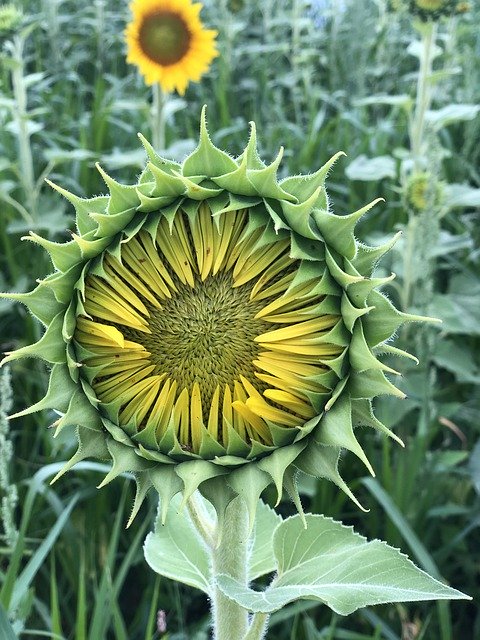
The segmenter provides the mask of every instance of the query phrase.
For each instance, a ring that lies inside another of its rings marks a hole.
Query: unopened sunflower
[[[202,4],[198,3],[192,4],[191,0],[134,0],[131,4],[132,20],[128,25],[125,32],[128,51],[127,61],[137,66],[144,77],[147,84],[152,85],[158,83],[165,92],[177,91],[183,95],[189,82],[198,80],[208,69],[213,59],[218,55],[215,45],[216,31],[204,29],[199,17]]]
[[[16,30],[21,24],[23,16],[22,12],[12,3],[8,3],[0,6],[0,36],[7,34]]]
[[[413,172],[408,178],[404,190],[405,201],[408,208],[418,212],[428,209],[437,209],[441,207],[444,196],[444,186],[443,182],[436,180],[432,174],[426,171]]]
[[[353,429],[364,424],[395,437],[372,413],[371,398],[381,394],[403,395],[384,375],[395,372],[376,356],[383,353],[408,356],[388,343],[401,323],[419,318],[398,312],[376,288],[390,280],[370,277],[377,261],[394,242],[373,249],[355,241],[354,225],[375,203],[348,215],[335,215],[330,209],[324,181],[339,152],[314,174],[276,180],[282,153],[267,167],[257,155],[254,124],[246,150],[236,160],[211,144],[203,114],[198,148],[181,164],[162,159],[144,139],[149,161],[137,184],[122,186],[102,171],[110,195],[83,200],[56,186],[76,208],[78,231],[66,245],[50,242],[32,233],[28,239],[46,248],[56,269],[30,293],[7,295],[24,303],[47,328],[40,341],[7,355],[4,362],[37,355],[52,365],[49,389],[45,398],[22,414],[49,408],[63,413],[54,426],[76,425],[80,447],[63,472],[85,457],[113,460],[113,466],[102,485],[128,470],[134,473],[139,487],[132,518],[152,485],[162,497],[164,514],[171,497],[182,491],[186,500],[198,488],[221,510],[237,494],[244,496],[252,515],[262,490],[273,481],[280,496],[285,486],[299,506],[294,480],[296,469],[333,481],[354,499],[336,469],[342,448],[352,451],[372,470]]]

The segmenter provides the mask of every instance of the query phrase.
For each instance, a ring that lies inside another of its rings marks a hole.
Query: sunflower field
[[[480,21],[479,0],[89,0],[0,0],[0,409],[0,640],[478,640],[480,636]]]

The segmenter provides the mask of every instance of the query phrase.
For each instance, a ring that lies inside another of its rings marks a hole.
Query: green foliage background
[[[220,56],[200,85],[190,86],[184,99],[173,97],[168,102],[166,156],[181,159],[195,146],[201,105],[207,103],[215,143],[235,154],[244,149],[249,120],[256,120],[263,159],[271,161],[282,144],[286,149],[284,171],[289,174],[314,171],[339,149],[348,154],[329,176],[329,193],[336,213],[351,212],[380,194],[387,200],[360,224],[359,237],[376,245],[400,229],[406,232],[381,266],[380,276],[395,270],[397,282],[384,290],[400,306],[408,289],[410,311],[427,311],[444,319],[440,329],[406,329],[398,339],[421,359],[421,366],[403,365],[405,402],[390,397],[375,404],[384,421],[405,441],[406,450],[365,430],[360,437],[378,475],[370,479],[351,453],[343,457],[342,474],[370,512],[363,515],[333,484],[300,479],[305,508],[354,524],[358,532],[401,548],[421,567],[474,597],[473,602],[381,606],[342,618],[312,603],[293,604],[273,617],[268,638],[283,640],[369,640],[473,639],[480,637],[479,590],[480,464],[480,310],[479,252],[480,120],[474,108],[466,119],[455,107],[450,121],[430,136],[431,172],[445,184],[470,185],[457,191],[457,203],[409,237],[400,163],[408,147],[408,97],[414,95],[418,61],[406,49],[417,36],[409,19],[387,13],[383,0],[308,3],[301,0],[208,0],[203,19],[219,31]],[[12,49],[12,34],[0,37],[0,290],[25,291],[50,270],[43,251],[19,239],[31,229],[55,241],[69,238],[74,214],[65,201],[42,181],[46,177],[80,195],[89,196],[105,191],[95,160],[118,179],[132,180],[145,161],[135,133],[150,135],[150,93],[134,69],[126,65],[122,32],[129,16],[126,0],[20,0],[25,16],[24,53]],[[54,440],[46,428],[57,416],[44,413],[9,423],[14,455],[0,489],[4,496],[19,492],[11,530],[0,534],[0,637],[10,638],[9,618],[18,637],[30,640],[37,637],[98,640],[202,639],[208,637],[208,604],[204,596],[153,575],[144,564],[142,544],[154,521],[156,507],[153,494],[130,530],[124,529],[133,495],[132,482],[118,481],[97,492],[100,465],[86,462],[51,488],[48,482],[75,447],[73,432]],[[434,108],[480,103],[480,7],[476,6],[466,18],[441,24],[438,42],[444,51],[435,62]],[[0,350],[8,351],[38,339],[41,330],[21,307],[0,300]],[[41,362],[21,361],[13,367],[14,407],[18,410],[39,399],[45,393],[47,374]],[[19,111],[19,88],[11,80],[22,76],[26,113]],[[157,610],[166,611],[168,635],[157,630]],[[359,157],[382,158],[367,170]],[[414,251],[409,271],[405,270],[405,250]],[[3,500],[2,521],[8,524],[8,503]],[[280,511],[291,514],[292,506],[285,499]],[[30,157],[34,177],[30,181],[26,164]]]

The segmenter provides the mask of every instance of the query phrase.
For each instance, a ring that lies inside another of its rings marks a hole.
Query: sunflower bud
[[[444,184],[435,179],[433,175],[428,172],[416,172],[409,176],[405,188],[405,199],[407,207],[415,211],[420,212],[429,208],[438,209],[442,203],[444,195]]]
[[[4,4],[0,8],[0,36],[3,34],[7,34],[15,31],[20,25],[23,19],[23,15],[21,11],[15,7],[15,5],[11,3]]]
[[[138,487],[132,518],[151,485],[161,494],[164,514],[172,496],[183,491],[185,501],[198,488],[221,510],[238,494],[244,497],[252,515],[261,492],[273,481],[280,497],[285,486],[299,507],[294,478],[297,469],[331,480],[355,500],[336,469],[341,449],[349,449],[373,471],[353,431],[356,425],[368,425],[399,440],[372,414],[371,398],[383,394],[404,397],[384,374],[396,372],[376,357],[380,353],[407,354],[387,344],[402,322],[422,319],[401,313],[376,289],[392,278],[371,278],[375,264],[394,242],[373,248],[355,241],[354,225],[377,201],[349,215],[337,216],[331,211],[324,182],[340,151],[314,174],[276,180],[283,150],[269,166],[257,156],[255,124],[244,152],[236,160],[213,145],[207,132],[204,110],[198,147],[180,164],[159,157],[149,143],[142,138],[149,160],[136,185],[122,186],[100,169],[110,194],[85,200],[55,186],[76,208],[78,231],[67,244],[53,243],[31,233],[28,239],[48,250],[55,270],[29,294],[3,294],[23,302],[47,328],[40,341],[7,355],[4,362],[37,355],[52,365],[49,389],[44,399],[17,415],[49,408],[63,413],[55,425],[58,432],[68,425],[76,425],[80,447],[61,473],[88,456],[112,460],[113,465],[102,486],[127,470],[135,474]]]

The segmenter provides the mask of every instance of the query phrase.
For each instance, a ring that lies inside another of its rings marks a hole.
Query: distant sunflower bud
[[[228,0],[228,1],[227,5],[229,10],[233,13],[239,13],[245,6],[245,0]]]
[[[456,6],[456,13],[461,14],[466,13],[471,10],[472,6],[470,2],[458,2]]]
[[[212,145],[203,112],[199,145],[181,165],[161,158],[142,137],[149,161],[137,184],[125,187],[101,171],[110,194],[85,200],[56,187],[76,207],[78,231],[66,245],[50,242],[32,233],[28,239],[46,248],[56,270],[28,294],[1,294],[22,301],[47,328],[39,342],[7,355],[4,362],[23,357],[41,357],[53,366],[46,398],[17,415],[49,408],[63,413],[56,425],[57,431],[70,424],[78,427],[79,448],[62,473],[87,456],[114,461],[102,486],[126,470],[134,473],[139,487],[132,518],[151,485],[161,494],[164,515],[172,496],[183,491],[185,501],[197,488],[219,508],[238,494],[246,500],[252,518],[261,492],[273,481],[280,497],[285,486],[300,509],[294,478],[297,469],[332,480],[355,500],[336,469],[341,449],[349,449],[372,469],[355,435],[354,426],[368,425],[397,439],[372,413],[371,398],[381,394],[403,395],[384,375],[395,372],[377,358],[379,352],[408,356],[388,343],[402,322],[422,319],[399,312],[376,288],[392,278],[371,278],[374,265],[395,241],[373,249],[355,241],[354,225],[377,201],[349,215],[336,216],[331,210],[325,187],[326,175],[342,152],[337,154],[314,174],[276,180],[283,149],[269,166],[257,156],[255,125],[245,150],[237,160]],[[220,492],[224,503],[215,504]]]
[[[409,176],[408,180],[405,187],[405,199],[408,207],[416,211],[423,211],[430,207],[437,209],[442,203],[444,192],[443,183],[438,181],[428,172],[416,172]]]
[[[20,25],[22,21],[23,17],[22,12],[18,9],[11,3],[4,4],[0,8],[0,36],[7,34],[16,30]]]
[[[408,6],[409,0],[388,0],[387,5],[387,6],[390,11],[397,12],[402,12],[407,10]]]

